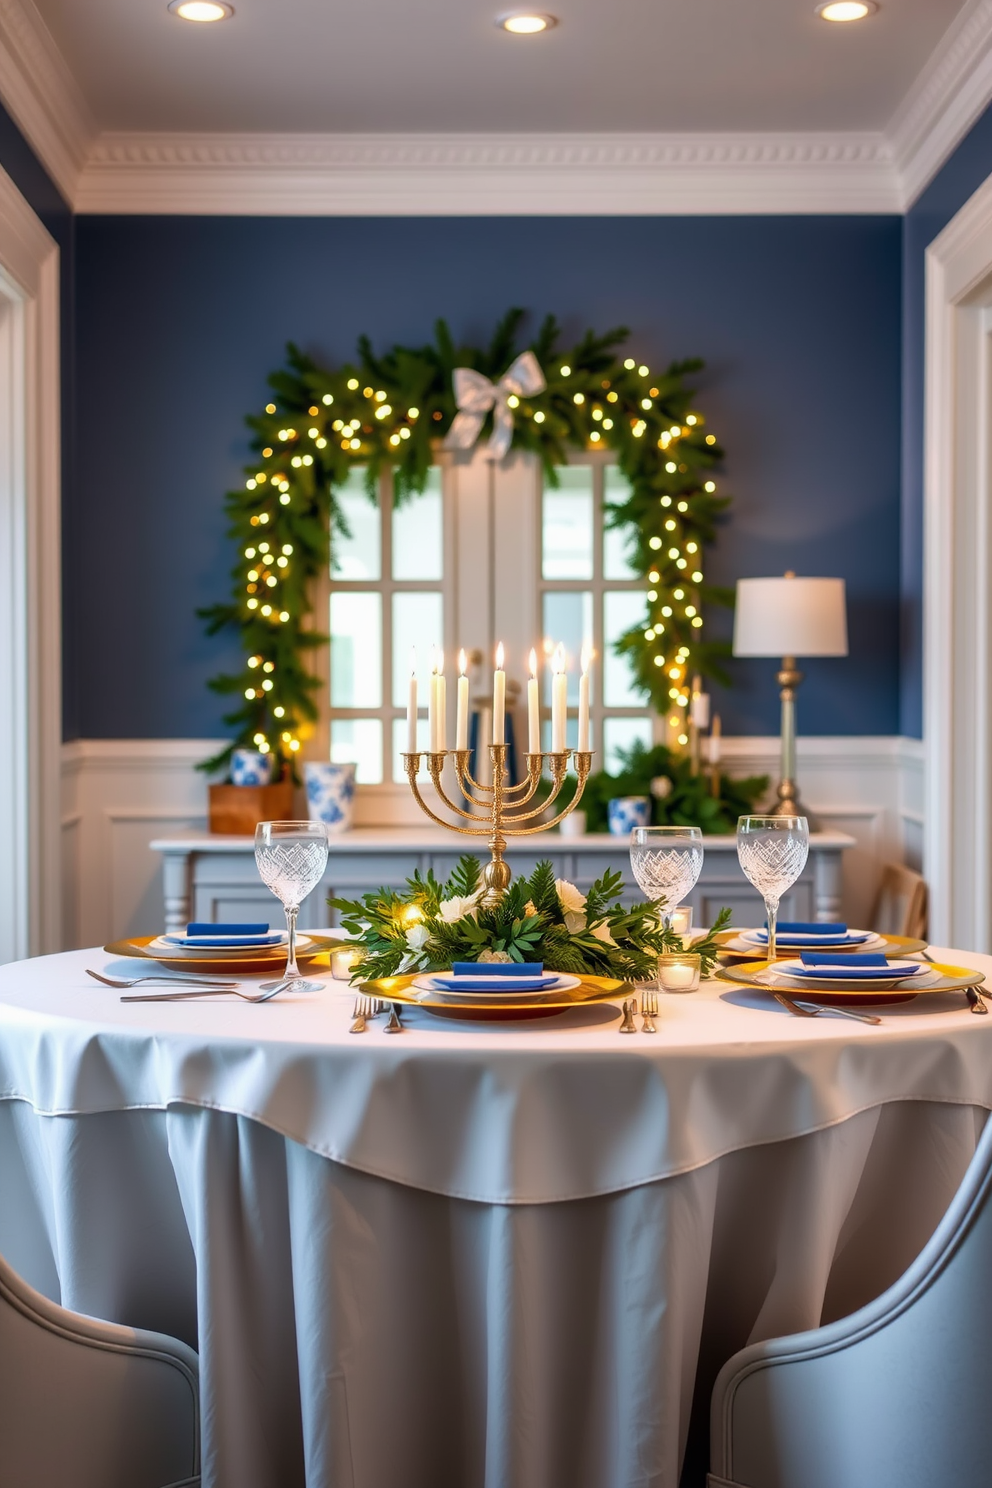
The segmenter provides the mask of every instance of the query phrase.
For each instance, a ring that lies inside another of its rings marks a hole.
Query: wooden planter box
[[[292,780],[287,779],[263,786],[239,786],[228,784],[214,784],[209,786],[209,831],[216,834],[253,836],[257,824],[262,821],[292,819],[294,790]]]

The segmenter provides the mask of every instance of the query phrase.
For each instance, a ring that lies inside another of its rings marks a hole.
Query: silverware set
[[[389,1017],[383,1031],[388,1034],[403,1032],[403,1025],[400,1020],[397,1005],[366,995],[358,995],[355,999],[351,1025],[349,1031],[354,1034],[360,1034],[366,1032],[370,1020],[389,1009]]]
[[[641,989],[641,1008],[642,1020],[640,1031],[634,1020],[638,1010],[637,996],[623,1002],[623,1018],[618,1031],[622,1034],[633,1034],[639,1031],[648,1035],[658,1032],[653,1019],[659,1014],[657,990]]]
[[[121,1002],[154,1002],[179,1001],[223,995],[236,997],[249,1003],[264,1003],[290,987],[294,979],[285,979],[279,982],[264,984],[258,993],[250,993],[240,990],[236,983],[228,981],[213,981],[184,974],[166,975],[151,975],[130,979],[111,978],[87,968],[87,974],[102,984],[126,992],[135,987],[147,984],[163,985],[172,989],[164,992],[144,992],[121,996]]]
[[[772,994],[779,1003],[796,1017],[809,1018],[825,1014],[833,1014],[868,1024],[880,1024],[883,1020],[878,1016],[872,1014],[856,1012],[850,1009],[813,1003],[790,997],[778,990]]]

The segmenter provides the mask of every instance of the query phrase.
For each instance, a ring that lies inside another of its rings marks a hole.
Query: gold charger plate
[[[732,966],[722,966],[716,969],[715,976],[719,979],[759,989],[772,994],[776,990],[800,993],[804,1000],[830,1004],[871,1004],[907,1002],[925,993],[958,991],[984,983],[984,974],[967,968],[933,962],[929,969],[940,974],[940,980],[911,991],[904,981],[890,988],[873,987],[863,982],[848,990],[819,988],[793,977],[781,976],[775,986],[757,979],[755,973],[768,967],[768,960],[759,960]]]
[[[277,946],[264,953],[253,953],[235,957],[209,958],[171,957],[161,953],[152,955],[147,948],[158,937],[136,937],[112,942],[102,949],[110,955],[147,960],[175,971],[218,976],[264,973],[282,969],[286,960],[286,946]],[[338,944],[329,937],[310,935],[311,946],[307,950],[298,952],[298,963],[314,967],[322,963],[329,966],[329,952]]]
[[[430,994],[413,988],[413,982],[422,972],[412,974],[376,979],[357,984],[360,989],[382,1000],[400,1002],[421,1008],[437,1016],[482,1021],[511,1021],[554,1016],[573,1007],[620,999],[633,994],[636,989],[629,983],[616,979],[586,976],[580,978],[579,985],[566,992],[553,991],[532,1000],[514,1002],[511,996],[500,997],[499,1001],[481,1003],[478,995],[464,1002],[452,1002],[448,993],[443,1003],[432,999]]]
[[[921,952],[927,948],[928,941],[887,934],[880,937],[881,943],[871,947],[872,953],[884,954],[895,959],[903,959],[908,955]],[[753,959],[755,947],[745,950],[731,948],[730,942],[738,938],[742,932],[738,929],[720,932],[715,938],[721,949],[718,954],[749,961]],[[778,946],[776,960],[793,959],[801,952],[795,947]],[[862,946],[857,945],[848,947],[834,946],[822,948],[840,954],[861,952]]]

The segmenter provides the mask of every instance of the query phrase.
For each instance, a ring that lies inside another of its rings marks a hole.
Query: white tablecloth
[[[971,1017],[960,996],[892,1007],[878,1029],[827,1018],[802,1022],[725,984],[663,1002],[658,1036],[620,1039],[606,1011],[528,1025],[468,1027],[410,1014],[405,1035],[347,1034],[350,994],[336,990],[271,1004],[124,1005],[82,973],[109,963],[91,951],[0,968],[0,1246],[36,1285],[80,1310],[177,1334],[201,1349],[205,1485],[214,1488],[648,1488],[675,1488],[694,1393],[704,1413],[708,1383],[726,1355],[749,1340],[808,1326],[861,1304],[896,1276],[928,1237],[961,1177],[992,1099],[992,1020]],[[992,972],[990,959],[958,956]]]

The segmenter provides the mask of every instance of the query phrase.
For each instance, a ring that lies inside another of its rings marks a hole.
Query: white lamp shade
[[[786,577],[740,579],[737,584],[733,652],[735,656],[790,657],[845,656],[848,650],[844,580],[835,578]]]

